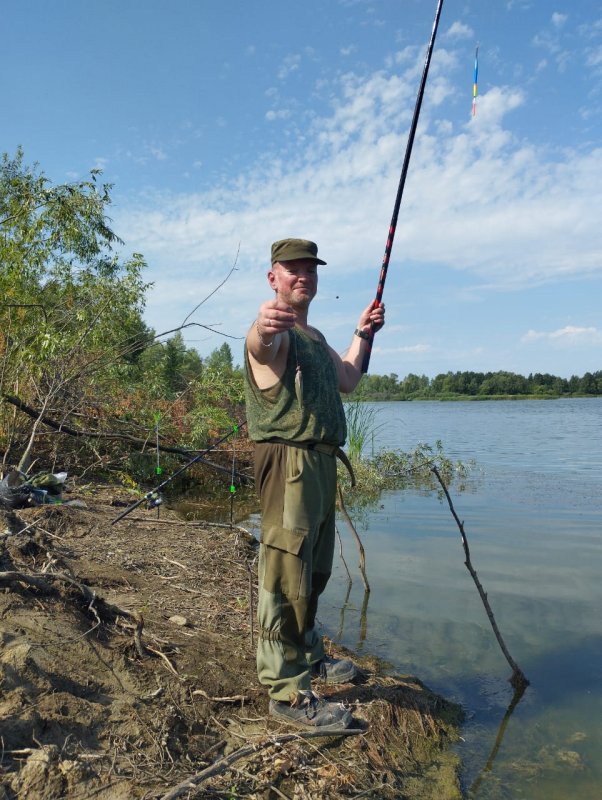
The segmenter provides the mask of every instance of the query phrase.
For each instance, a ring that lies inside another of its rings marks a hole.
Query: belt
[[[300,449],[314,451],[338,458],[345,466],[350,476],[352,488],[356,485],[356,481],[352,466],[347,455],[340,446],[328,444],[323,442],[302,442],[292,441],[276,438],[261,443],[274,444],[279,444],[298,448]]]

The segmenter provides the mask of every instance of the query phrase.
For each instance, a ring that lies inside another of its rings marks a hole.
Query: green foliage
[[[439,439],[434,446],[421,443],[412,452],[382,449],[377,452],[368,453],[369,445],[382,424],[378,423],[378,409],[359,400],[344,403],[348,431],[347,442],[347,454],[352,464],[356,478],[356,487],[350,492],[350,475],[342,465],[338,465],[339,481],[346,489],[346,503],[351,511],[358,512],[368,510],[376,504],[384,491],[411,487],[426,491],[439,490],[439,485],[431,469],[436,466],[446,484],[456,483],[456,488],[461,490],[472,466],[461,462],[452,462],[445,453]]]
[[[59,419],[108,394],[115,385],[128,385],[134,364],[151,335],[141,318],[146,287],[141,277],[145,262],[139,253],[122,262],[111,250],[120,241],[107,224],[106,210],[110,202],[110,186],[97,184],[99,172],[93,171],[89,180],[53,187],[37,167],[25,167],[20,149],[13,159],[5,154],[0,165],[0,304],[0,397],[16,397],[43,413],[49,407]],[[9,443],[19,431],[9,422],[11,415],[0,404],[0,429]],[[20,425],[32,443],[40,421],[29,422],[29,427]]]
[[[206,368],[215,374],[223,373],[227,374],[233,372],[233,361],[231,349],[228,343],[224,342],[219,348],[214,349],[207,359],[206,364]]]
[[[357,483],[354,489],[350,490],[350,479],[344,467],[339,466],[339,480],[346,489],[345,501],[349,510],[356,513],[371,509],[378,502],[383,492],[389,490],[401,490],[411,488],[426,492],[441,491],[431,468],[436,467],[447,485],[455,484],[456,490],[460,491],[465,488],[465,482],[473,466],[473,463],[454,462],[445,454],[441,441],[437,440],[434,445],[421,443],[413,451],[391,450],[384,449],[372,456],[351,459]]]
[[[24,469],[34,457],[68,470],[70,462],[89,470],[91,463],[104,474],[107,469],[134,484],[152,476],[156,469],[155,441],[158,427],[160,442],[185,449],[205,446],[214,435],[222,432],[242,417],[243,383],[241,370],[233,368],[231,348],[226,342],[209,354],[205,364],[196,349],[187,347],[180,331],[161,342],[142,319],[147,284],[143,282],[144,259],[138,253],[122,260],[112,249],[122,242],[109,226],[110,185],[99,183],[99,171],[92,171],[88,180],[53,186],[37,165],[27,166],[20,149],[14,157],[3,155],[0,165],[0,462],[0,469],[17,461]],[[73,438],[48,434],[48,422],[71,432]],[[167,470],[179,457],[162,454],[161,463]]]
[[[593,373],[587,372],[582,377],[572,376],[569,380],[548,374],[535,373],[525,377],[508,371],[484,372],[451,372],[441,373],[430,379],[426,375],[418,376],[411,373],[401,380],[393,373],[387,376],[373,375],[365,375],[351,397],[355,400],[384,401],[388,400],[475,399],[521,397],[602,396],[602,370]]]
[[[221,360],[225,351],[221,347],[210,355],[201,377],[192,383],[193,405],[189,418],[191,429],[191,440],[196,448],[205,446],[211,435],[216,432],[232,426],[241,417],[244,401],[244,382],[242,370],[229,367]]]
[[[65,382],[106,361],[103,357],[110,350],[113,361],[134,357],[148,333],[141,318],[146,286],[140,277],[145,263],[141,255],[135,254],[122,264],[112,252],[112,245],[119,241],[106,222],[106,206],[110,203],[109,186],[97,187],[97,172],[93,172],[90,180],[54,187],[34,168],[25,167],[20,150],[12,160],[4,154],[0,168],[0,259],[3,266],[0,276],[0,317],[5,335],[4,390],[17,371],[38,382],[60,371],[60,380]]]

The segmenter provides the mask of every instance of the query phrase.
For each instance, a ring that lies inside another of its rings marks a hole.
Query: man
[[[255,478],[262,511],[262,536],[260,550],[258,619],[260,627],[257,660],[259,682],[268,686],[271,715],[302,726],[331,731],[352,725],[352,715],[340,704],[324,701],[311,691],[311,677],[320,677],[328,684],[346,683],[356,677],[357,669],[350,659],[338,660],[326,656],[322,640],[314,628],[318,602],[331,574],[335,536],[336,460],[346,436],[346,422],[339,392],[351,392],[360,381],[362,361],[369,329],[379,330],[384,323],[384,305],[373,303],[361,313],[348,353],[342,359],[327,343],[322,334],[308,324],[308,309],[318,287],[317,266],[327,264],[317,256],[317,244],[301,239],[283,239],[272,244],[271,268],[266,277],[275,297],[263,303],[245,341],[245,379],[249,436],[255,441]]]

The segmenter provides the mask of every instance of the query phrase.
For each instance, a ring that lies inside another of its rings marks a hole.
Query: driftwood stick
[[[334,737],[356,735],[366,732],[362,729],[345,729],[337,732],[317,731],[311,731],[284,735],[268,738],[262,741],[246,745],[233,752],[229,755],[218,760],[202,771],[192,776],[171,789],[159,798],[159,800],[174,800],[184,795],[190,798],[194,796],[192,792],[202,783],[208,779],[224,772],[234,763],[242,758],[272,745],[279,745],[295,739],[307,739],[327,736]]]
[[[337,488],[340,509],[355,539],[359,552],[359,567],[364,585],[365,591],[369,593],[370,589],[365,570],[365,551],[363,545],[351,518],[346,508],[343,497],[341,486],[338,483]]]
[[[349,584],[352,584],[352,580],[350,572],[347,564],[344,557],[343,551],[342,540],[339,529],[337,525],[335,525],[335,529],[339,545],[339,555],[347,573],[348,579]]]
[[[459,519],[447,488],[436,466],[432,466],[432,471],[439,483],[446,497],[451,512],[460,531],[465,557],[465,565],[470,573],[476,586],[484,606],[495,636],[502,651],[512,670],[510,682],[514,689],[524,688],[529,685],[529,681],[520,668],[512,658],[505,644],[498,627],[486,593],[471,562],[470,552],[463,521]]]

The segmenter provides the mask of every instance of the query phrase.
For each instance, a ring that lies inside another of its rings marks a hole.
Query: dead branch
[[[238,259],[240,251],[240,241],[239,243],[235,258],[231,268],[224,279],[201,301],[195,307],[182,322],[182,326],[185,326],[190,318],[203,304],[219,291],[220,288],[228,281],[232,274],[237,268]]]
[[[355,539],[359,552],[359,567],[364,585],[365,591],[369,593],[370,589],[365,570],[365,551],[363,545],[351,518],[346,508],[343,497],[341,486],[338,484],[337,486],[339,505],[345,519]]]
[[[241,526],[235,525],[228,523],[219,523],[200,520],[191,521],[183,520],[175,520],[171,519],[152,519],[152,525],[160,525],[179,526],[204,528],[219,528],[237,531],[249,536],[252,536],[248,529]],[[129,522],[149,523],[148,518],[142,517],[137,517],[129,516]]]
[[[349,584],[352,584],[352,580],[350,572],[348,566],[344,557],[343,550],[342,540],[338,526],[335,523],[335,529],[339,545],[339,555],[347,573],[348,581]]]
[[[236,336],[219,331],[211,326],[193,322],[182,325],[170,330],[158,334],[153,338],[157,338],[174,333],[189,327],[200,327],[209,331],[227,338],[238,340],[244,339],[244,336]]]
[[[459,518],[454,507],[448,490],[436,466],[432,466],[431,469],[445,494],[451,512],[460,531],[462,543],[465,555],[465,564],[473,579],[483,603],[494,633],[502,651],[512,670],[510,682],[514,689],[524,688],[530,684],[520,668],[512,658],[501,635],[486,594],[472,565],[468,543],[464,528],[464,523]]]
[[[236,695],[228,697],[216,697],[208,695],[203,689],[197,689],[192,691],[192,696],[201,696],[208,700],[212,702],[225,703],[245,703],[248,698],[244,695]]]
[[[310,731],[267,738],[262,741],[246,745],[233,752],[229,755],[220,759],[199,773],[185,780],[163,795],[159,800],[174,800],[188,793],[188,798],[193,796],[191,792],[208,779],[224,772],[234,763],[244,757],[257,752],[272,745],[279,745],[297,739],[309,739],[327,736],[334,737],[358,735],[365,732],[361,729],[346,729],[336,732],[329,731]]]

